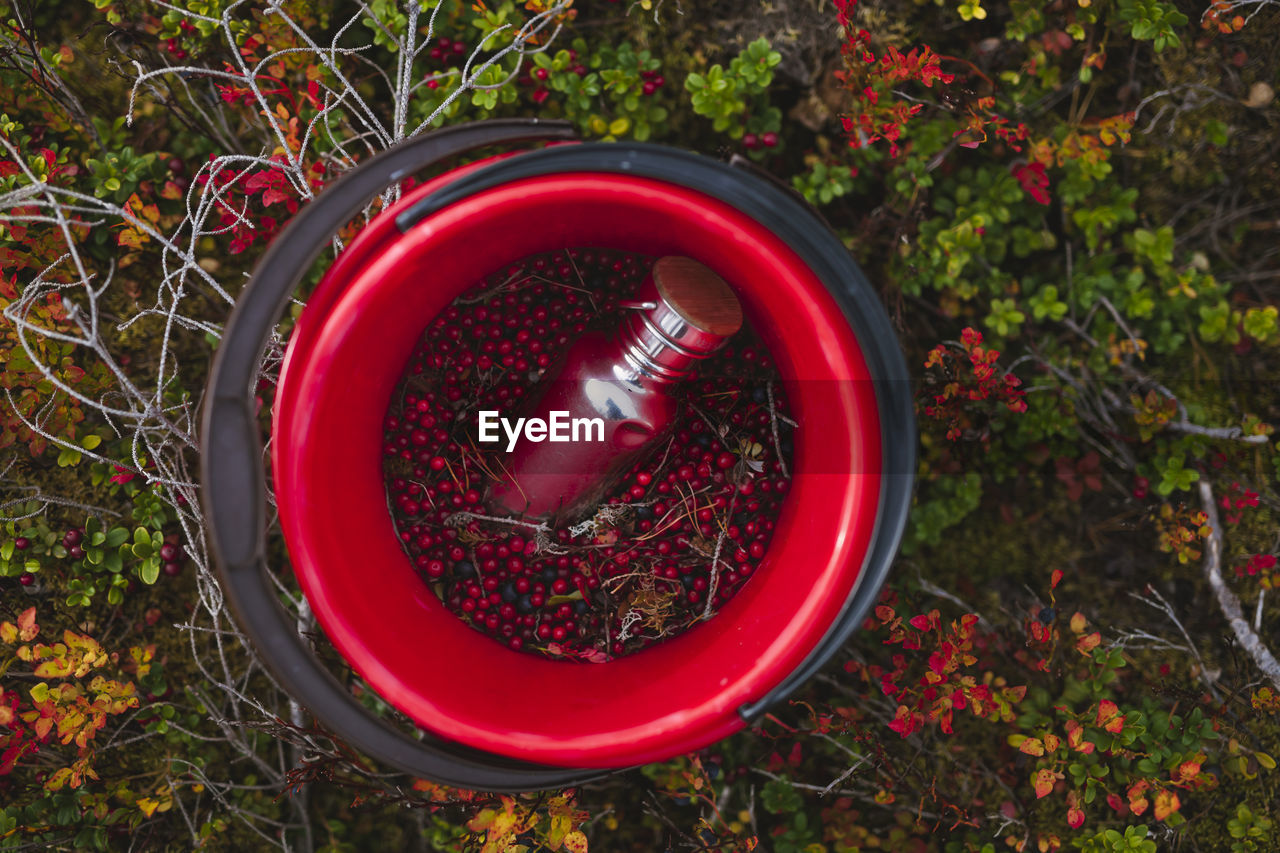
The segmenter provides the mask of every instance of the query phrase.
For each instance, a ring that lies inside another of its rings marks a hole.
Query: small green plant
[[[1155,842],[1147,838],[1149,828],[1145,825],[1125,827],[1123,834],[1116,829],[1106,829],[1086,838],[1073,839],[1072,844],[1087,853],[1154,853],[1157,849]]]
[[[767,90],[772,82],[775,68],[781,60],[781,54],[772,49],[767,39],[760,38],[750,44],[724,68],[719,64],[713,65],[704,72],[691,72],[686,78],[684,87],[690,93],[694,112],[711,120],[713,130],[743,141],[744,147],[755,154],[762,154],[762,149],[778,147],[782,116],[780,110],[769,103]]]
[[[1159,0],[1118,0],[1118,18],[1128,25],[1133,38],[1140,41],[1152,41],[1155,51],[1160,52],[1181,42],[1176,31],[1188,24],[1188,18],[1173,5]]]
[[[1274,849],[1273,821],[1264,815],[1256,814],[1243,803],[1237,806],[1235,816],[1228,821],[1228,830],[1234,841],[1231,848],[1232,853],[1254,853]]]

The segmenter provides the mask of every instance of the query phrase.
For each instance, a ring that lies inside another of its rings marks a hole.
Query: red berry
[[[14,540],[14,545],[17,550],[27,550],[30,546],[30,540],[24,537],[19,537]]]
[[[19,578],[19,583],[24,586],[31,586],[35,581],[35,575],[28,573],[23,573]]]
[[[764,146],[770,148],[776,147],[778,143],[778,137],[776,133],[772,132],[767,132],[761,136],[761,141]]]
[[[549,78],[549,73],[547,69],[543,67],[540,67],[534,70],[534,75],[538,80],[545,80]]]
[[[757,135],[753,133],[745,133],[742,140],[744,147],[750,150],[758,147],[759,141]]]

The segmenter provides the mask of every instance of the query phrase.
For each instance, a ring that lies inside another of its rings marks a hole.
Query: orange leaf
[[[1076,612],[1071,618],[1069,624],[1070,630],[1074,633],[1079,634],[1083,633],[1086,623],[1086,619],[1082,613]]]
[[[1055,569],[1051,574],[1051,589],[1055,589],[1062,579],[1064,574],[1061,570]]]
[[[17,622],[17,626],[19,630],[19,637],[24,643],[36,637],[39,631],[39,627],[35,621],[35,607],[33,606],[24,611],[19,616]]]
[[[1061,742],[1058,736],[1051,734],[1046,734],[1043,739],[1044,747],[1047,752],[1055,752],[1059,747]]]
[[[1100,701],[1095,725],[1102,727],[1110,733],[1119,733],[1123,731],[1124,719],[1115,703],[1108,700]]]
[[[1079,639],[1076,645],[1077,650],[1083,654],[1087,654],[1093,649],[1100,645],[1101,639],[1100,632],[1094,632]]]
[[[1038,798],[1042,798],[1048,795],[1052,791],[1056,778],[1055,774],[1046,768],[1042,768],[1035,773],[1032,778],[1034,789]]]
[[[1164,820],[1180,809],[1180,802],[1176,793],[1165,790],[1157,793],[1155,797],[1154,814],[1157,820]]]

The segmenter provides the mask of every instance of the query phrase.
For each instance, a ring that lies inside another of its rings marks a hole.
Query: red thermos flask
[[[584,334],[549,371],[542,393],[521,412],[527,423],[541,421],[545,428],[525,432],[501,461],[503,475],[487,498],[492,509],[528,518],[567,523],[592,510],[621,475],[657,447],[675,424],[679,403],[673,393],[696,365],[722,347],[742,327],[742,306],[727,283],[707,267],[687,257],[668,256],[657,260],[614,334],[596,332]]]

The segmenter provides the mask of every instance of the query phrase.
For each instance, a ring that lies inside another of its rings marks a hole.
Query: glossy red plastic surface
[[[287,353],[281,369],[273,411],[273,435],[284,435],[290,431],[290,420],[296,404],[292,398],[297,388],[303,385],[305,381],[291,382],[288,373],[297,365],[305,362],[330,306],[342,293],[347,282],[357,274],[362,265],[384,245],[400,236],[395,220],[395,212],[405,208],[469,173],[496,161],[515,156],[520,152],[511,152],[496,155],[456,168],[429,180],[407,192],[393,208],[374,218],[337,257],[306,302],[306,309],[299,316],[289,337]]]
[[[571,173],[517,181],[478,193],[428,217],[396,240],[389,231],[371,232],[379,251],[361,253],[358,264],[338,265],[324,311],[308,318],[307,345],[289,353],[273,444],[274,477],[281,522],[299,581],[327,635],[358,672],[387,700],[436,734],[494,753],[552,765],[614,767],[658,760],[709,744],[743,727],[737,707],[760,698],[796,668],[832,625],[859,577],[877,515],[881,440],[874,392],[861,352],[843,315],[822,284],[788,246],[752,219],[720,201],[672,184],[624,175]],[[404,365],[425,325],[457,295],[489,274],[534,253],[579,246],[694,257],[733,285],[777,362],[799,421],[794,480],[765,563],[714,619],[651,649],[602,665],[556,662],[512,651],[461,623],[417,577],[395,538],[381,475],[382,422]]]

